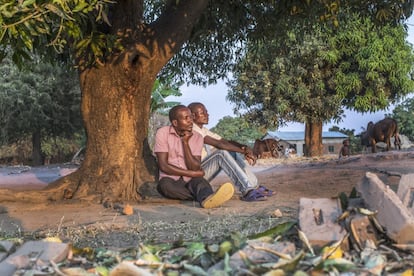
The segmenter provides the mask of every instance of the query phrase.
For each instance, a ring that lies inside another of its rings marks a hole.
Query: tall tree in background
[[[82,121],[80,111],[80,91],[77,73],[74,69],[63,63],[46,63],[39,60],[39,57],[35,57],[30,64],[26,64],[24,68],[20,70],[8,59],[4,59],[0,65],[0,114],[2,114],[0,122],[0,143],[4,144],[18,141],[27,137],[31,137],[32,145],[32,165],[43,165],[43,154],[41,150],[41,144],[42,138],[49,137],[70,137],[82,129]]]
[[[275,127],[288,121],[305,122],[305,134],[306,156],[317,156],[322,154],[322,123],[332,120],[340,121],[344,107],[361,112],[373,112],[385,108],[413,90],[414,84],[412,77],[414,58],[413,50],[406,40],[406,31],[401,24],[388,24],[376,27],[370,18],[362,18],[358,15],[345,13],[338,17],[339,21],[337,28],[317,21],[311,28],[306,28],[302,25],[294,24],[287,26],[285,36],[262,42],[259,46],[252,44],[244,61],[237,66],[234,81],[230,82],[231,91],[228,96],[229,100],[237,104],[236,109],[248,110],[249,119],[267,127]]]
[[[229,140],[237,141],[238,142],[244,144],[252,145],[256,139],[260,138],[265,134],[260,129],[250,124],[242,117],[236,117],[226,116],[219,120],[216,126],[212,127],[212,131]]]
[[[395,119],[398,123],[399,131],[399,133],[405,135],[412,141],[414,141],[414,98],[409,98],[397,105],[396,105],[392,112],[392,114],[387,114],[386,117],[390,117]]]
[[[88,197],[100,200],[136,200],[141,198],[137,192],[141,184],[154,180],[156,166],[148,145],[147,136],[152,86],[161,70],[163,74],[200,84],[214,83],[219,78],[224,78],[240,56],[247,36],[258,39],[279,30],[278,24],[286,18],[295,17],[299,19],[304,12],[326,17],[335,22],[336,12],[332,7],[340,4],[338,0],[319,1],[214,1],[204,0],[156,1],[132,0],[119,1],[91,0],[42,1],[38,3],[32,0],[20,1],[4,0],[0,8],[1,23],[0,51],[9,45],[13,45],[14,59],[18,62],[27,50],[42,49],[46,45],[54,45],[59,51],[67,45],[79,69],[82,98],[81,108],[87,135],[86,155],[81,167],[74,173],[48,186],[47,190],[29,195],[25,192],[25,198],[36,200]],[[352,1],[342,4],[365,12],[367,16],[374,16],[381,20],[399,21],[409,16],[413,8],[413,1]],[[8,199],[20,195],[8,193]]]

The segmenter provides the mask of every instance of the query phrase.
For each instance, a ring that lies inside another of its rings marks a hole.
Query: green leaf
[[[72,10],[72,12],[76,12],[75,13],[83,10],[87,7],[88,7],[89,4],[86,2],[80,1],[76,7]]]
[[[35,0],[25,0],[22,4],[21,6],[24,8],[25,7],[32,5],[37,1]]]
[[[210,275],[204,270],[200,267],[198,266],[192,265],[185,263],[183,266],[185,270],[189,271],[190,272],[194,275],[198,275],[207,276]]]
[[[185,255],[190,257],[193,259],[195,259],[201,255],[207,252],[206,247],[205,249],[205,244],[200,242],[189,242],[184,244],[187,246],[185,253]]]
[[[295,225],[298,223],[295,221],[289,221],[284,223],[283,223],[276,226],[263,232],[249,236],[248,238],[251,239],[257,239],[263,237],[269,236],[271,237],[275,237],[279,235],[282,235],[288,231]]]
[[[97,266],[95,269],[96,272],[101,276],[108,276],[109,274],[109,269],[107,267],[101,266]]]
[[[342,258],[339,258],[335,259],[327,259],[320,264],[317,268],[322,269],[325,271],[332,271],[333,268],[343,272],[348,271],[354,269],[358,268],[357,267],[354,263],[348,260]]]

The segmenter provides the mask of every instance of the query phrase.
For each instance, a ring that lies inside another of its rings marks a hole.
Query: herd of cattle
[[[361,133],[361,145],[365,147],[371,147],[372,152],[375,153],[376,151],[376,145],[381,142],[386,144],[386,149],[387,151],[391,149],[391,138],[394,137],[394,144],[396,149],[401,149],[401,140],[398,133],[398,125],[395,119],[389,118],[384,119],[377,122],[378,123],[369,122],[365,131]],[[276,140],[272,138],[261,140],[256,138],[253,149],[253,153],[260,159],[269,158],[279,158],[288,154],[292,150],[289,146],[289,144],[284,145]]]

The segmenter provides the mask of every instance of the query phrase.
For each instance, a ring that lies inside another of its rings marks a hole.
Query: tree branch
[[[158,48],[154,50],[159,52],[161,59],[162,65],[166,64],[171,57],[176,54],[185,42],[189,39],[191,32],[201,15],[206,10],[209,0],[199,0],[195,1],[191,0],[183,0],[179,1],[170,1],[162,15],[152,24],[148,27],[154,31],[154,38]]]

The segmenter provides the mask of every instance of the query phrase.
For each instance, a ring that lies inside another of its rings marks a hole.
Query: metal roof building
[[[297,155],[302,156],[304,151],[305,141],[305,135],[304,131],[268,131],[262,139],[273,138],[278,141],[282,140],[295,147]],[[340,132],[330,131],[322,131],[322,142],[324,146],[324,154],[338,154],[340,149],[343,146],[342,141],[350,137]]]

